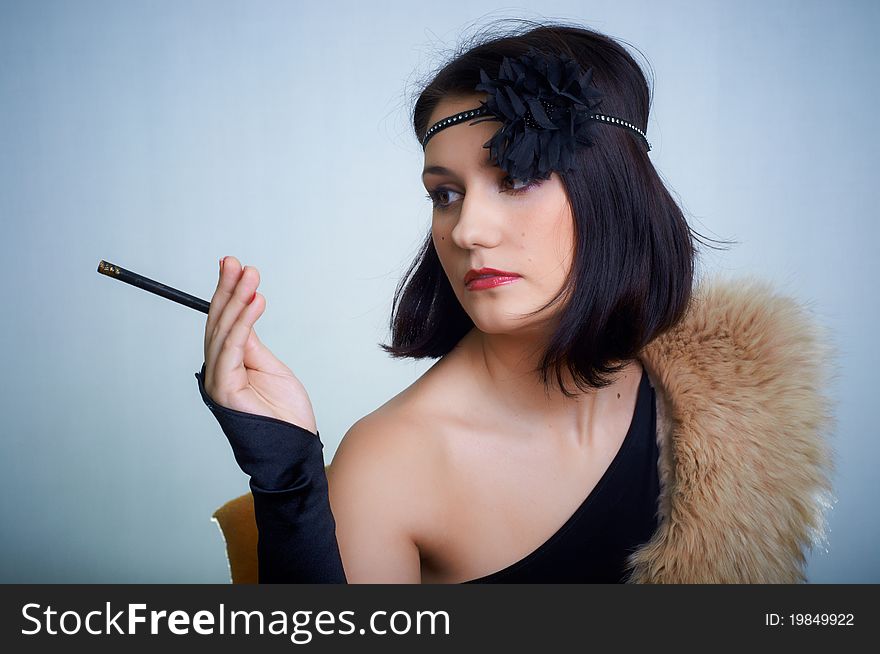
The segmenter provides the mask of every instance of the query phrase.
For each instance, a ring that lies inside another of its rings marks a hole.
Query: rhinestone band
[[[640,136],[644,141],[647,147],[647,151],[651,151],[651,146],[643,131],[632,123],[616,117],[602,114],[591,114],[590,118],[611,124],[621,126],[630,129]]]
[[[433,125],[426,133],[422,141],[423,150],[428,141],[436,132],[467,118],[479,116],[488,113],[486,106],[482,106],[477,108],[464,111],[449,117],[442,119]]]
[[[485,105],[478,108],[467,110],[445,118],[437,122],[428,129],[422,141],[423,150],[432,136],[442,129],[456,124],[468,118],[480,116],[489,113]],[[644,133],[640,128],[629,122],[613,116],[598,113],[596,114],[591,114],[589,118],[608,124],[626,128],[637,134],[644,141],[648,151],[651,151],[651,146]]]

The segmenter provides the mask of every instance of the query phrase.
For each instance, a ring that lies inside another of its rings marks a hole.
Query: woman
[[[433,204],[431,233],[396,297],[391,355],[440,360],[410,387],[350,427],[324,477],[322,447],[308,395],[296,376],[260,342],[253,327],[265,307],[257,270],[226,256],[206,324],[205,363],[197,375],[203,399],[218,419],[251,481],[258,529],[260,581],[417,582],[803,581],[804,549],[822,535],[822,509],[830,494],[830,455],[821,437],[832,421],[819,378],[828,359],[814,327],[795,303],[757,282],[705,284],[694,292],[694,235],[651,164],[645,130],[650,102],[646,79],[631,55],[614,40],[582,27],[547,25],[479,43],[449,62],[422,91],[413,111],[413,128],[424,149],[423,181]]]

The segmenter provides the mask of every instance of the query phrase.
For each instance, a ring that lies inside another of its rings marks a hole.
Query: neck
[[[506,419],[521,424],[525,432],[553,433],[581,444],[600,436],[596,426],[603,422],[602,417],[611,415],[621,409],[621,400],[630,396],[622,391],[635,381],[633,375],[641,375],[641,366],[638,360],[631,361],[621,372],[614,382],[602,389],[582,391],[575,386],[570,372],[566,369],[561,373],[566,388],[576,396],[567,398],[555,382],[555,372],[549,377],[554,384],[548,391],[535,371],[548,335],[539,333],[487,334],[474,327],[462,340],[460,345],[480,395]]]

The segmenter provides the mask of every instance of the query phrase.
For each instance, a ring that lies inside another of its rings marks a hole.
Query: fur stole
[[[656,392],[660,482],[659,527],[650,540],[628,556],[629,583],[805,583],[806,549],[826,544],[825,511],[837,501],[830,482],[835,467],[828,439],[836,424],[827,386],[838,371],[831,369],[835,354],[827,334],[796,300],[776,292],[768,282],[750,277],[698,284],[686,316],[677,326],[648,344],[640,357]]]

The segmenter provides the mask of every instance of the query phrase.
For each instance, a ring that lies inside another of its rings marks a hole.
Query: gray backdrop
[[[877,191],[878,3],[813,1],[653,2],[642,0],[531,2],[532,11],[478,0],[443,2],[198,2],[180,0],[141,2],[0,2],[0,214],[3,228],[2,339],[3,348],[0,579],[5,582],[227,582],[223,541],[209,515],[223,502],[249,490],[224,436],[198,394],[194,373],[201,364],[204,315],[95,273],[102,258],[209,300],[216,284],[218,256],[231,254],[260,269],[268,307],[257,326],[262,339],[300,376],[310,393],[329,462],[348,426],[410,384],[433,362],[396,362],[381,352],[394,288],[430,225],[429,204],[419,181],[422,153],[408,125],[408,102],[420,77],[441,61],[462,35],[502,16],[579,21],[637,46],[654,68],[654,104],[648,131],[654,161],[698,231],[742,244],[703,259],[707,274],[758,274],[812,305],[817,318],[837,335],[843,373],[831,391],[839,405],[837,504],[830,515],[830,548],[812,553],[808,572],[813,582],[878,582],[877,430],[871,417],[878,355],[869,330],[878,323]]]

